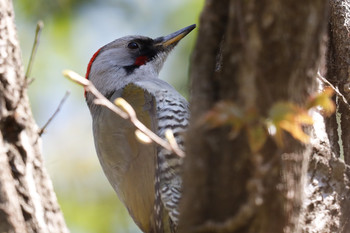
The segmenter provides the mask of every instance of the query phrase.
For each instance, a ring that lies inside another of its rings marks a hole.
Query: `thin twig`
[[[40,137],[42,135],[47,127],[58,113],[66,100],[70,94],[71,93],[67,91],[64,96],[61,100],[58,106],[55,111],[45,124],[39,131],[38,133]]]
[[[124,119],[130,120],[131,123],[139,130],[151,139],[152,141],[166,149],[176,154],[180,157],[184,157],[185,155],[183,151],[177,146],[177,148],[170,145],[170,143],[160,137],[149,129],[140,121],[138,119],[134,110],[131,105],[121,98],[117,98],[115,101],[116,105],[111,102],[99,92],[91,82],[78,74],[70,70],[64,70],[63,73],[64,76],[84,87],[86,91],[90,92],[97,98],[94,100],[94,104],[104,106],[111,110]]]
[[[40,34],[41,31],[43,27],[43,23],[42,21],[38,21],[36,29],[34,42],[30,57],[29,62],[25,76],[25,78],[21,84],[20,83],[21,92],[20,90],[20,95],[15,105],[14,105],[16,110],[19,105],[19,104],[22,100],[24,95],[24,93],[27,88],[34,80],[33,78],[29,79],[30,72],[33,65],[34,59],[39,42]]]
[[[167,138],[169,142],[166,141],[162,139],[152,131],[146,127],[143,123],[139,121],[134,110],[130,104],[125,100],[122,98],[118,98],[114,101],[117,106],[122,108],[128,115],[131,122],[142,132],[150,138],[150,139],[166,149],[173,152],[181,157],[184,157],[184,153],[178,146],[175,140],[171,141],[166,137]],[[171,133],[173,136],[172,132]]]
[[[347,100],[343,94],[337,89],[339,88],[337,88],[325,78],[320,74],[320,71],[317,72],[317,77],[323,82],[329,86],[335,91],[336,95],[338,95],[347,106],[350,110],[350,106]]]
[[[113,104],[101,94],[89,80],[84,78],[75,72],[70,70],[63,70],[63,75],[71,80],[84,87],[87,92],[91,92],[96,98],[93,102],[98,105],[103,105],[111,110],[120,116],[125,119],[129,118],[128,114],[124,112],[124,111],[117,107]]]
[[[34,61],[35,56],[36,54],[37,48],[39,44],[39,41],[42,29],[43,29],[44,25],[43,20],[42,22],[41,20],[37,22],[37,24],[34,41],[30,57],[25,76],[27,79],[30,75],[31,71]]]
[[[150,137],[149,137],[142,132],[138,129],[135,130],[135,135],[139,142],[143,143],[144,144],[149,144],[153,142]]]
[[[177,153],[182,153],[184,152],[180,149],[178,144],[175,138],[172,130],[171,129],[167,129],[165,132],[165,136],[173,150],[179,152]]]

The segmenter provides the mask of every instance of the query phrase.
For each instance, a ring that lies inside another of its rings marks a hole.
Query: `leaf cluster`
[[[232,140],[242,133],[246,135],[249,146],[252,152],[258,152],[265,144],[268,137],[272,137],[279,147],[283,147],[285,134],[287,133],[300,142],[305,144],[309,143],[310,137],[305,131],[305,126],[311,126],[314,122],[309,110],[317,109],[322,111],[324,115],[329,116],[335,111],[335,105],[332,99],[334,92],[332,88],[326,87],[323,91],[309,97],[305,104],[301,106],[289,101],[279,101],[273,104],[269,110],[267,116],[261,116],[256,108],[247,109],[243,109],[234,102],[224,100],[219,102],[200,119],[200,124],[211,129],[222,127],[229,127],[228,139]]]

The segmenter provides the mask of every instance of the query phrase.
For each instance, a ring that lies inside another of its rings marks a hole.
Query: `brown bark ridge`
[[[345,233],[350,232],[350,223],[349,219],[350,213],[350,166],[349,168],[350,156],[349,144],[350,136],[350,110],[349,103],[350,95],[349,86],[350,48],[349,32],[350,30],[350,2],[346,0],[333,0],[329,2],[330,8],[329,13],[328,40],[325,67],[321,67],[320,69],[329,82],[338,89],[339,94],[334,96],[334,100],[336,104],[336,113],[332,116],[325,119],[326,135],[319,134],[314,137],[313,150],[308,171],[308,181],[305,190],[305,197],[303,213],[303,232],[341,232]],[[321,126],[314,132],[320,131]]]
[[[191,114],[191,126],[187,136],[183,178],[183,197],[181,201],[179,232],[249,232],[253,233],[278,232],[301,232],[300,220],[303,198],[303,186],[306,179],[307,161],[312,151],[310,146],[304,146],[290,137],[285,137],[285,148],[277,147],[270,138],[259,153],[252,153],[248,145],[246,134],[240,133],[233,141],[228,138],[229,128],[208,129],[197,123],[202,115],[206,113],[218,100],[231,100],[243,109],[255,109],[259,115],[266,117],[271,106],[278,101],[291,101],[295,103],[303,103],[308,95],[315,91],[315,77],[317,72],[321,45],[327,22],[327,2],[320,0],[309,0],[303,1],[287,0],[283,1],[251,0],[221,1],[207,0],[201,16],[198,37],[192,60],[192,66],[190,75],[192,84]]]
[[[350,72],[349,68],[350,64],[350,42],[349,38],[350,26],[350,5],[349,1],[341,0],[334,0],[330,2],[329,38],[329,41],[327,57],[327,72],[326,77],[348,100],[350,99],[349,78]],[[344,103],[342,100],[336,97],[337,107],[337,114],[328,120],[329,126],[328,128],[332,146],[333,146],[332,150],[348,164],[350,163],[350,144],[345,142],[350,141],[350,134],[349,130],[350,124],[350,110],[349,105]]]
[[[40,232],[44,233],[53,232],[68,232],[54,192],[52,184],[44,167],[41,156],[40,143],[40,139],[38,135],[38,128],[33,119],[28,100],[26,90],[26,81],[21,63],[20,50],[15,27],[12,1],[8,0],[0,0],[0,168],[0,232],[14,232],[18,233],[33,232]]]
[[[314,145],[314,151],[309,168],[309,184],[306,189],[307,198],[308,202],[305,205],[305,224],[318,232],[350,232],[350,184],[349,180],[350,176],[350,149],[349,145],[350,135],[350,108],[349,104],[350,96],[349,84],[350,66],[350,42],[349,38],[350,26],[350,2],[346,0],[329,0],[330,12],[328,34],[328,45],[326,57],[326,68],[324,74],[328,81],[334,85],[345,98],[348,101],[343,101],[343,97],[339,95],[333,96],[336,103],[336,113],[325,121],[326,124],[327,138]],[[307,227],[304,232],[308,232]]]

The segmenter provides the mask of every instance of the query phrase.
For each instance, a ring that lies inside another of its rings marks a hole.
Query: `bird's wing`
[[[179,214],[178,206],[181,196],[182,182],[181,178],[182,158],[175,154],[163,148],[158,147],[158,171],[160,174],[160,191],[163,204],[166,210],[168,210],[170,218],[175,225],[177,226]],[[179,93],[169,90],[166,92],[161,92],[156,96],[157,100],[158,133],[158,135],[164,138],[166,129],[171,129],[178,144],[181,149],[184,150],[184,132],[188,126],[189,111],[187,102]]]

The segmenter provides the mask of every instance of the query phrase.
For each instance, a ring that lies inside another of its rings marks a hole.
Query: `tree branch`
[[[177,143],[172,141],[171,143],[161,138],[156,134],[149,129],[140,121],[139,121],[133,108],[127,101],[122,98],[117,98],[115,101],[115,105],[102,95],[91,82],[73,71],[69,70],[64,70],[63,75],[69,79],[84,87],[87,92],[91,92],[96,98],[93,103],[99,105],[106,107],[124,119],[128,120],[139,130],[148,137],[154,142],[164,148],[174,153],[180,157],[184,157],[185,153],[178,147]],[[142,142],[146,143],[146,141],[139,138]],[[173,144],[176,143],[176,146]]]
[[[44,24],[41,20],[37,22],[37,24],[36,31],[33,45],[28,65],[25,76],[27,78],[29,78],[34,61],[35,56],[36,54],[37,48],[39,44],[39,40],[40,38],[41,32],[44,26]]]
[[[340,97],[344,103],[345,103],[349,110],[350,110],[350,106],[345,96],[332,84],[325,78],[320,74],[320,71],[318,71],[317,74],[318,79],[319,79],[324,83],[332,88],[338,97]]]
[[[66,100],[70,94],[71,93],[67,91],[64,96],[61,100],[56,110],[44,125],[39,131],[38,133],[40,137],[42,135],[47,127],[55,117],[58,113]]]

